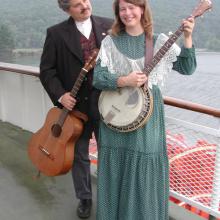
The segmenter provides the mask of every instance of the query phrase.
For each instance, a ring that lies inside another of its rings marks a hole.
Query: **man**
[[[89,218],[92,202],[92,197],[90,173],[90,162],[88,152],[89,140],[93,131],[97,140],[98,134],[98,124],[99,116],[97,104],[98,101],[99,91],[92,87],[92,79],[93,71],[90,71],[85,78],[75,100],[70,94],[70,92],[85,62],[91,54],[94,49],[100,47],[101,41],[106,35],[112,24],[112,20],[107,18],[99,17],[91,15],[92,11],[90,0],[58,0],[59,7],[70,15],[69,19],[48,29],[40,64],[40,79],[44,87],[54,104],[59,107],[64,107],[71,111],[74,108],[86,114],[89,118],[88,122],[84,124],[84,130],[76,145],[72,173],[76,196],[80,201],[77,210],[77,215],[81,218]]]

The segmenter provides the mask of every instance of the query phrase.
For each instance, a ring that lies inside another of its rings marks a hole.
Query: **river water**
[[[197,52],[197,68],[194,74],[190,76],[183,76],[175,72],[171,73],[167,80],[164,91],[164,95],[165,95],[193,102],[220,109],[220,53],[208,52]],[[198,123],[203,125],[220,129],[220,119],[215,118],[211,116],[207,116],[199,113],[193,113],[190,111],[183,110],[175,108],[166,107],[166,115],[173,117],[177,117],[177,118],[195,123]]]

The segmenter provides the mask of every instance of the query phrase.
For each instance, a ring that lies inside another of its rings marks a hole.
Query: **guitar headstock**
[[[201,0],[198,5],[194,10],[191,16],[195,18],[200,16],[204,14],[206,11],[211,9],[212,8],[212,4],[211,0]]]
[[[98,53],[98,51],[100,50],[97,49],[93,50],[93,51],[91,55],[86,62],[83,68],[85,70],[88,72],[93,68],[94,68],[95,64],[96,64],[96,60]]]

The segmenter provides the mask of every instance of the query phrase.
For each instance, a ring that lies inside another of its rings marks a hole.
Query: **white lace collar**
[[[132,71],[142,71],[144,68],[144,57],[137,59],[133,59],[129,58],[118,50],[113,41],[111,36],[106,36],[102,43],[97,59],[101,60],[101,67],[107,67],[110,73],[120,75],[118,76],[126,75]],[[180,49],[175,43],[165,55],[162,59],[153,70],[150,74],[148,83],[150,88],[152,88],[152,85],[157,85],[160,87],[164,85],[165,77],[172,70],[173,64],[177,59],[177,57],[180,53]],[[154,55],[162,47],[168,38],[165,34],[160,34],[157,39],[155,44],[154,51]]]

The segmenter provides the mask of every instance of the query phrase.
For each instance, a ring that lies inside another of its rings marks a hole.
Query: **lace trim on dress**
[[[120,76],[126,75],[133,71],[143,71],[144,67],[144,62],[145,58],[144,57],[137,59],[133,59],[129,58],[119,51],[112,40],[111,36],[106,36],[102,43],[97,59],[100,59],[101,63],[101,67],[107,67],[108,71],[113,74],[116,74]],[[180,53],[181,50],[175,43],[164,56],[159,63],[158,63],[150,74],[148,84],[151,89],[153,85],[157,85],[160,87],[164,86],[165,76],[172,70],[173,64],[177,59],[177,57]],[[154,55],[162,47],[168,38],[165,34],[160,34],[157,39],[155,44],[154,51]]]

